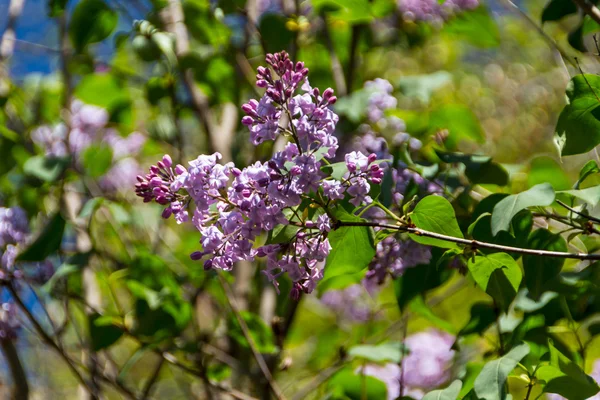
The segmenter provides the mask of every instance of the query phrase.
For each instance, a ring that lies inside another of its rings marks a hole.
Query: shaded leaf
[[[69,34],[71,41],[78,52],[81,52],[86,45],[93,43],[99,42],[107,38],[117,26],[118,18],[118,14],[114,11],[102,0],[83,0],[78,3],[73,12],[69,26]]]
[[[517,365],[529,352],[529,346],[525,343],[515,347],[509,352],[501,358],[488,362],[483,368],[481,372],[474,382],[474,391],[478,398],[482,400],[501,400],[505,399],[505,383],[509,374]]]
[[[61,244],[66,222],[60,213],[56,213],[48,222],[38,237],[21,253],[17,256],[17,261],[42,261],[59,249]]]
[[[505,253],[496,253],[484,256],[476,256],[468,261],[468,268],[477,284],[493,298],[499,308],[505,311],[508,310],[510,304],[515,297],[519,287],[522,277],[521,269],[512,257]]]
[[[491,221],[493,236],[497,235],[501,231],[507,231],[514,216],[520,211],[528,207],[537,206],[549,206],[554,200],[555,194],[551,185],[546,183],[535,186],[526,191],[506,197],[497,203],[494,208]]]

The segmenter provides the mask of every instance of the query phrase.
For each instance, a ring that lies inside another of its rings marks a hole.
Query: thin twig
[[[589,215],[587,215],[569,206],[563,202],[559,200],[555,200],[558,204],[570,211],[584,218],[595,222],[600,223],[600,219]]]
[[[539,33],[548,44],[552,47],[561,55],[563,59],[567,60],[573,67],[576,67],[576,63],[574,61],[571,57],[567,55],[566,51],[554,40],[533,20],[514,3],[510,0],[502,0],[500,1],[510,8],[514,9],[521,17],[527,23]]]
[[[17,351],[12,340],[9,338],[0,340],[0,346],[5,356],[13,381],[14,385],[11,398],[15,400],[27,400],[29,397],[29,387],[26,374]]]
[[[21,310],[27,317],[37,333],[45,343],[55,350],[64,361],[80,383],[89,391],[90,389],[89,384],[73,364],[71,359],[67,355],[60,346],[56,344],[45,331],[24,303],[15,289],[10,283],[5,286],[10,293],[13,299],[17,304]]]
[[[580,8],[598,24],[600,24],[600,9],[597,8],[594,4],[590,3],[589,3],[585,0],[571,0]]]
[[[600,254],[574,253],[529,249],[501,245],[475,240],[454,237],[429,231],[415,227],[403,225],[398,225],[386,224],[375,222],[362,222],[338,221],[338,226],[359,226],[376,227],[400,231],[414,234],[420,236],[428,237],[465,245],[474,248],[484,248],[502,251],[536,256],[558,258],[585,260],[600,260]]]
[[[331,35],[328,24],[327,17],[323,14],[322,18],[323,20],[323,33],[325,37],[326,45],[329,51],[329,55],[330,59],[333,78],[335,83],[338,96],[345,96],[348,92],[347,85],[343,69],[335,48]]]
[[[157,381],[160,374],[160,372],[165,361],[165,360],[162,356],[159,360],[159,361],[154,370],[152,375],[148,381],[142,393],[141,400],[145,400],[148,399],[154,386]]]
[[[322,371],[310,382],[308,384],[297,391],[292,398],[292,400],[302,400],[308,397],[309,394],[320,387],[320,386],[326,382],[337,372],[344,367],[345,363],[341,360],[339,363],[332,366]]]
[[[286,398],[274,380],[265,360],[258,350],[248,328],[239,311],[236,300],[231,288],[222,276],[221,274],[217,274],[219,281],[225,292],[229,304],[234,314],[242,332],[261,371],[268,383],[271,390],[277,399],[282,400]]]

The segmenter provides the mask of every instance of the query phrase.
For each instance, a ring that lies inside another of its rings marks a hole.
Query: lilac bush
[[[332,88],[321,91],[310,86],[307,79],[308,71],[302,62],[293,63],[285,52],[267,55],[266,60],[270,68],[259,67],[256,85],[266,91],[260,101],[252,100],[242,106],[245,115],[241,122],[249,128],[251,142],[256,145],[283,135],[293,140],[266,162],[257,162],[240,170],[231,163],[220,165],[221,154],[201,155],[187,166],[173,165],[168,155],[150,169],[149,175],[139,176],[135,192],[147,202],[154,201],[165,206],[163,217],[174,216],[179,223],[189,221],[188,205],[193,201],[192,223],[200,233],[202,249],[190,255],[195,260],[204,259],[204,269],[231,270],[237,261],[252,260],[256,257],[266,257],[267,263],[263,274],[278,288],[277,278],[286,273],[294,283],[291,292],[292,297],[298,298],[301,292],[311,293],[323,276],[323,264],[331,249],[327,236],[331,228],[331,221],[327,211],[328,202],[349,195],[351,203],[357,206],[372,202],[369,196],[370,185],[382,183],[383,171],[375,162],[378,156],[354,151],[345,155],[345,164],[347,171],[342,180],[328,179],[322,168],[336,153],[338,145],[334,132],[339,117],[328,107],[336,102]],[[258,236],[273,230],[277,225],[291,225],[299,229],[289,243],[255,246]],[[290,220],[290,214],[305,198],[320,205],[322,210],[314,219]]]

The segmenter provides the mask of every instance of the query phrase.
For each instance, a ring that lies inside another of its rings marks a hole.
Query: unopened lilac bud
[[[328,103],[331,105],[335,104],[337,101],[337,97],[335,96],[333,96],[329,98]]]
[[[257,87],[263,88],[267,87],[268,83],[266,80],[260,79],[259,81],[258,79],[256,83]]]
[[[187,171],[186,169],[183,165],[179,164],[175,167],[175,171],[177,175],[180,175]]]
[[[308,228],[313,228],[317,225],[312,221],[309,220],[305,222],[305,226]]]
[[[349,171],[349,172],[354,173],[356,170],[356,164],[351,162],[347,162],[346,164]]]
[[[199,260],[204,256],[203,252],[197,251],[194,252],[190,254],[190,258],[195,261]]]
[[[144,182],[145,182],[144,176],[143,178],[141,175],[137,175],[136,178],[137,181],[141,183]]]
[[[253,124],[254,123],[254,119],[252,117],[248,116],[244,116],[241,121],[242,121],[242,124],[249,126]]]
[[[162,170],[163,170],[167,167],[165,165],[162,161],[158,161],[157,163],[157,167]]]
[[[334,90],[331,88],[327,88],[323,93],[323,97],[326,101],[327,100],[334,94]]]
[[[172,163],[172,160],[170,156],[171,155],[165,154],[163,157],[162,161],[164,165],[168,168],[171,167]]]
[[[313,96],[318,97],[320,94],[320,90],[316,87],[314,87],[312,92],[313,94]]]
[[[264,66],[259,66],[257,69],[258,74],[261,76],[265,76],[266,74],[267,68],[263,67]]]
[[[154,165],[153,164],[150,168],[150,172],[154,174],[158,174],[160,171],[158,167]]]
[[[163,182],[161,178],[157,177],[153,177],[149,182],[152,187],[156,188],[162,186]]]
[[[290,175],[295,176],[301,175],[302,171],[301,167],[297,166],[293,166],[290,170]]]
[[[255,111],[255,109],[250,103],[246,103],[241,106],[241,109],[247,114],[253,115]]]
[[[291,97],[293,93],[293,89],[292,87],[288,87],[285,91],[285,95],[287,98]]]
[[[235,167],[231,169],[231,173],[235,176],[233,177],[237,177],[241,175],[241,170],[236,167]]]
[[[204,270],[208,270],[212,269],[213,264],[213,260],[211,259],[209,259],[204,262]]]
[[[304,68],[304,62],[299,61],[299,62],[296,63],[295,68],[295,72],[299,72],[303,70]]]
[[[381,184],[382,180],[381,178],[373,177],[369,180],[373,183],[376,184]]]
[[[369,163],[372,163],[377,160],[377,155],[375,153],[371,153],[370,155],[369,153],[368,159]]]
[[[171,207],[168,207],[164,209],[161,215],[163,219],[167,219],[172,215],[172,211]]]

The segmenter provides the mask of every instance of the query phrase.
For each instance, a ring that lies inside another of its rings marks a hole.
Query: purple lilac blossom
[[[324,263],[331,249],[327,235],[332,226],[328,216],[321,213],[315,221],[293,221],[299,229],[289,243],[254,246],[255,240],[260,234],[271,231],[277,226],[291,224],[283,210],[298,206],[309,193],[315,193],[322,183],[328,198],[343,198],[347,192],[356,204],[367,203],[369,183],[380,183],[384,171],[375,163],[376,155],[351,154],[347,159],[348,172],[343,182],[332,180],[322,181],[326,176],[321,170],[323,158],[333,158],[339,145],[333,133],[339,118],[329,107],[337,101],[331,87],[322,92],[309,85],[307,78],[308,70],[302,62],[293,63],[285,52],[265,56],[270,68],[258,67],[257,86],[266,90],[260,101],[252,100],[242,106],[245,115],[241,122],[249,128],[251,142],[256,145],[268,140],[274,140],[281,135],[291,136],[293,140],[266,162],[257,162],[241,170],[231,163],[220,165],[221,154],[201,155],[186,167],[178,165],[173,168],[171,159],[167,156],[150,168],[149,174],[137,177],[136,192],[145,202],[154,201],[165,206],[163,217],[174,215],[178,222],[188,221],[187,205],[193,200],[194,206],[192,222],[200,233],[202,249],[191,254],[193,260],[205,259],[203,268],[231,270],[237,261],[266,257],[267,261],[263,274],[278,288],[277,278],[286,273],[293,281],[291,296],[297,299],[302,292],[311,293],[322,276]]]
[[[0,207],[0,248],[4,247],[9,244],[16,244],[24,242],[29,233],[29,223],[25,211],[19,207],[8,208]]]
[[[376,255],[370,266],[366,278],[382,284],[389,273],[394,277],[401,276],[406,269],[429,263],[431,259],[431,248],[415,242],[409,239],[402,241],[393,236],[389,236],[377,244],[376,249]]]
[[[355,284],[341,290],[329,290],[323,294],[320,300],[322,304],[334,312],[337,316],[350,321],[363,322],[369,320],[372,313],[371,307],[369,307],[367,298],[369,294],[365,288],[360,284]]]
[[[479,6],[479,0],[447,0],[443,2],[436,0],[398,0],[398,7],[405,20],[417,22],[425,22],[440,26],[447,20],[462,12],[474,9]]]
[[[428,392],[441,387],[452,379],[452,367],[455,357],[455,352],[451,348],[455,338],[450,334],[436,330],[430,330],[414,334],[407,337],[404,342],[409,354],[405,356],[401,363],[401,368],[396,364],[389,363],[384,365],[366,365],[363,370],[365,374],[379,379],[387,385],[387,399],[396,399],[401,395],[410,397],[419,400]],[[400,394],[400,379],[402,375],[404,390]]]
[[[108,127],[109,115],[105,109],[75,100],[71,106],[70,132],[64,122],[53,127],[41,126],[32,132],[33,141],[44,147],[46,156],[53,157],[64,157],[70,154],[77,159],[87,148],[96,143],[103,143],[111,148],[113,155],[113,165],[105,175],[100,177],[99,184],[106,191],[118,191],[132,186],[135,182],[135,178],[140,172],[140,166],[133,157],[138,154],[146,139],[141,133],[134,132],[124,138],[115,130]]]

